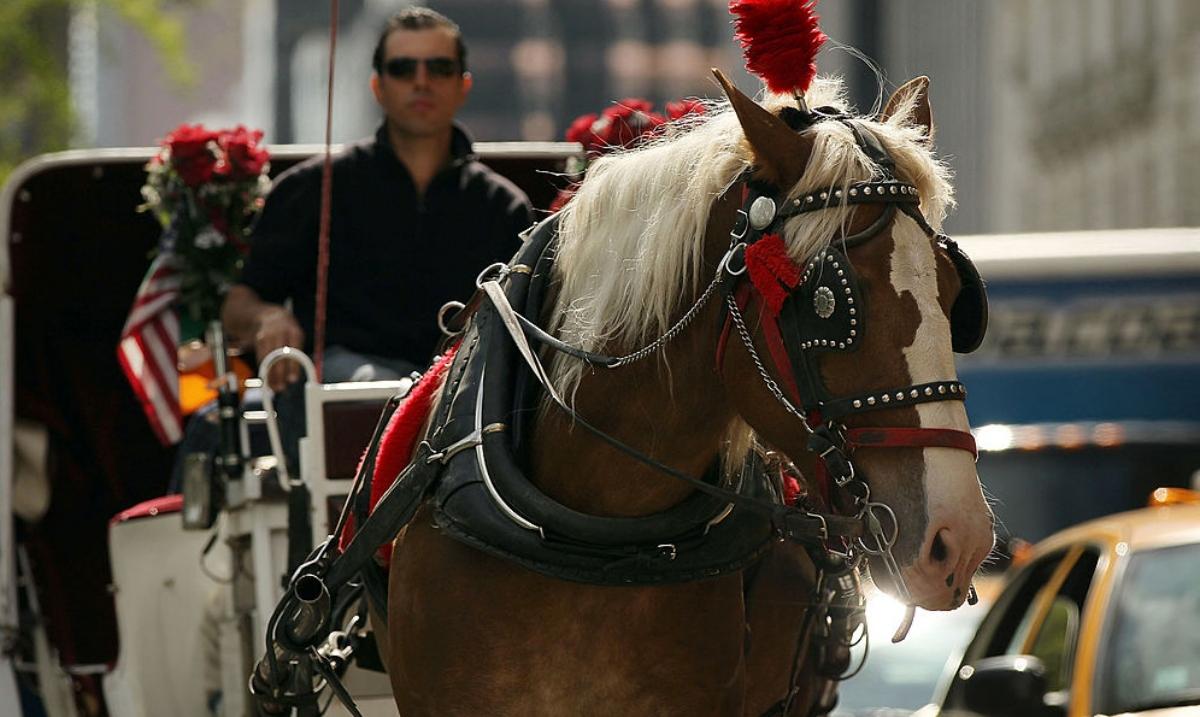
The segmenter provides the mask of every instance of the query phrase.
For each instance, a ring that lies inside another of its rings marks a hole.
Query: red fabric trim
[[[715,367],[718,375],[723,375],[723,364],[725,352],[728,344],[728,338],[730,334],[732,326],[732,319],[727,312],[718,343],[715,359]],[[734,302],[740,309],[744,309],[748,302],[750,287],[743,282],[738,284],[734,292]]]
[[[785,471],[781,471],[782,486],[784,503],[790,506],[794,506],[802,491],[800,484],[796,477]]]
[[[171,494],[142,502],[116,514],[109,521],[110,528],[114,525],[136,519],[156,516],[162,514],[178,513],[182,511],[183,503],[183,494]]]
[[[776,315],[765,316],[768,307],[764,306],[760,314],[762,328],[772,360],[775,365],[777,375],[783,388],[794,405],[800,409],[803,405],[803,401],[791,367],[791,363],[780,332]]]
[[[977,459],[978,452],[975,440],[971,433],[954,429],[930,428],[855,428],[847,430],[846,441],[847,447],[940,447],[961,449],[969,452]]]
[[[763,297],[773,316],[778,314],[791,291],[801,282],[801,270],[789,257],[786,246],[779,234],[767,234],[744,249],[744,260],[751,282]]]
[[[439,357],[391,417],[381,437],[372,477],[368,514],[372,512],[379,500],[410,461],[419,433],[432,409],[433,397],[442,384],[459,344],[455,344]],[[351,514],[339,538],[339,548],[344,551],[356,531],[354,516]],[[386,566],[390,562],[390,542],[380,547],[379,556]]]

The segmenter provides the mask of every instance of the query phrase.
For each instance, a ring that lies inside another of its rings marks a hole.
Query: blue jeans
[[[339,346],[332,346],[326,350],[323,363],[323,380],[327,383],[350,381],[367,381],[398,380],[424,368],[403,359],[391,358],[354,352]]]

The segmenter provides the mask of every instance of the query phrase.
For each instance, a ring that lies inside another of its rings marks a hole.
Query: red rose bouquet
[[[251,221],[260,209],[269,186],[269,154],[259,145],[263,133],[240,126],[229,130],[208,130],[202,125],[184,125],[178,127],[162,140],[159,152],[146,167],[148,178],[141,191],[146,202],[141,209],[153,212],[164,228],[159,253],[171,255],[169,260],[180,274],[179,301],[185,308],[186,318],[206,323],[217,320],[224,295],[237,276],[248,249],[247,238]]]
[[[703,114],[706,108],[700,100],[686,99],[676,102],[667,102],[664,113],[655,112],[652,102],[636,98],[626,98],[615,103],[599,114],[589,113],[575,119],[565,133],[566,140],[581,143],[585,151],[584,157],[570,161],[566,170],[577,182],[581,180],[590,161],[615,149],[635,147],[648,139],[661,135],[665,131],[669,131],[670,123],[689,115]],[[552,211],[561,209],[573,194],[573,187],[560,191],[551,206]]]

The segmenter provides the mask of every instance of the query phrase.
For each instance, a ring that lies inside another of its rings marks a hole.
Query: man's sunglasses
[[[386,74],[393,78],[403,80],[411,80],[416,77],[418,65],[423,63],[428,76],[434,78],[450,78],[460,74],[458,61],[454,58],[448,57],[414,58],[408,57],[395,57],[385,61],[384,68]]]

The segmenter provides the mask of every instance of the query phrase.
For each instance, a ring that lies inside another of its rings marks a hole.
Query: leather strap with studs
[[[828,420],[851,414],[891,407],[902,407],[922,403],[946,400],[965,400],[967,389],[960,381],[942,381],[913,385],[908,387],[875,392],[831,401],[821,404],[820,408],[822,415]]]
[[[826,188],[808,193],[787,201],[777,211],[776,217],[787,217],[805,213],[845,205],[886,202],[919,204],[920,198],[916,186],[907,183],[893,180],[886,181],[853,183],[847,188]]]

